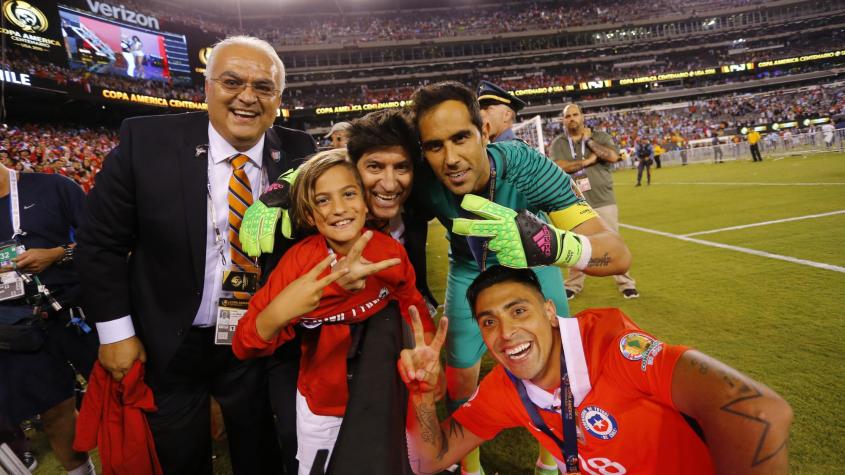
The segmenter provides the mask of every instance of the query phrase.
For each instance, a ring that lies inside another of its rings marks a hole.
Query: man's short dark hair
[[[545,301],[539,280],[535,273],[529,269],[515,269],[499,265],[495,265],[487,269],[477,276],[467,290],[467,298],[470,304],[471,311],[474,318],[476,317],[476,313],[475,304],[480,293],[488,288],[501,283],[512,282],[523,284],[537,291]]]
[[[386,109],[370,113],[352,122],[347,130],[348,140],[346,147],[352,162],[356,164],[365,153],[379,149],[396,146],[403,147],[412,163],[421,159],[421,154],[419,138],[411,119],[411,112],[404,108],[400,109]]]
[[[454,81],[447,81],[425,86],[416,90],[412,96],[414,117],[415,124],[418,128],[420,117],[443,102],[450,100],[455,100],[461,102],[466,106],[473,124],[481,131],[483,127],[483,123],[476,95],[473,91],[462,84]]]

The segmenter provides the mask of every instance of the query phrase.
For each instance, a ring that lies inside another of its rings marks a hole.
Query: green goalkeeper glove
[[[452,232],[459,235],[491,238],[487,247],[496,253],[499,263],[507,267],[522,268],[549,265],[572,267],[578,265],[586,246],[588,253],[590,246],[586,238],[575,233],[558,229],[542,220],[527,210],[518,212],[478,196],[469,194],[464,196],[461,204],[462,208],[487,219],[482,220],[459,218],[453,219]]]
[[[284,237],[291,239],[292,233],[291,223],[288,211],[291,205],[291,189],[300,169],[293,169],[284,173],[249,207],[244,215],[240,228],[239,237],[243,249],[250,257],[256,257],[263,253],[273,253],[276,224],[281,216],[281,230]]]

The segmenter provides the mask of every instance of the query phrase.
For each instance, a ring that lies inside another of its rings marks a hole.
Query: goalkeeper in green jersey
[[[573,189],[570,178],[551,161],[524,143],[513,141],[488,145],[489,125],[483,122],[475,95],[460,83],[446,82],[424,87],[416,91],[412,99],[423,154],[428,166],[420,166],[415,177],[411,204],[435,215],[450,232],[450,262],[444,314],[450,319],[447,341],[447,381],[450,413],[469,398],[477,387],[481,358],[486,349],[466,298],[466,289],[483,268],[498,264],[514,267],[532,267],[542,284],[544,294],[553,299],[561,316],[570,316],[560,267],[577,267],[592,275],[610,275],[626,272],[630,264],[630,253],[619,235],[608,227]],[[462,470],[466,473],[481,473],[476,455],[464,460]]]
[[[415,119],[425,160],[415,166],[412,196],[405,205],[419,211],[418,215],[434,215],[449,230],[450,262],[444,314],[450,319],[447,343],[447,380],[450,412],[471,396],[477,386],[481,356],[487,351],[466,299],[467,287],[483,268],[498,264],[515,267],[532,267],[542,284],[544,294],[554,300],[560,316],[570,316],[560,267],[577,267],[592,275],[603,276],[626,272],[630,264],[630,254],[622,239],[603,222],[583,199],[573,191],[570,178],[551,161],[524,143],[513,141],[488,145],[488,126],[483,123],[475,94],[461,84],[450,82],[423,87],[413,95]],[[478,453],[463,462],[464,473],[479,473]],[[280,214],[261,207],[271,230]],[[251,208],[243,222],[250,221]],[[419,145],[407,143],[406,150]]]

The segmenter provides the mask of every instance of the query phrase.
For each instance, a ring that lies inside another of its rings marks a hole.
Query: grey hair
[[[280,74],[280,83],[277,87],[283,92],[285,84],[285,67],[272,45],[264,40],[255,37],[243,35],[234,36],[228,37],[216,43],[209,54],[207,60],[206,68],[204,73],[206,80],[212,79],[210,75],[217,55],[220,50],[228,46],[235,45],[250,47],[257,49],[264,52],[270,57]]]

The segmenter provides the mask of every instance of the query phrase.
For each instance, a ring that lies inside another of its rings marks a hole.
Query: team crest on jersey
[[[662,342],[658,341],[651,337],[642,333],[635,332],[624,335],[620,340],[620,351],[625,358],[634,361],[641,361],[641,369],[644,373],[648,366],[653,364],[655,358],[662,349]]]
[[[581,421],[583,426],[590,435],[603,440],[610,440],[618,433],[618,425],[614,417],[606,411],[597,406],[588,406],[581,411]]]

